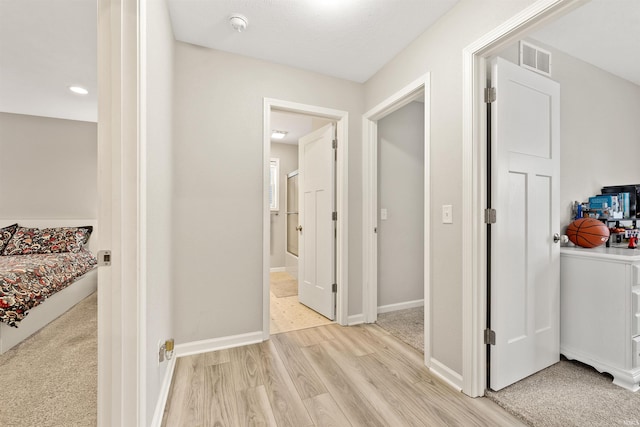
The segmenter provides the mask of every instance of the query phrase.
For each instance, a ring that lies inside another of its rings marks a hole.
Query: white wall
[[[175,338],[181,343],[262,331],[262,292],[263,151],[263,101],[265,97],[349,111],[349,296],[349,314],[362,314],[361,245],[361,116],[363,112],[363,86],[359,84],[293,68],[178,42],[175,46],[174,137],[173,167],[174,185],[173,251],[175,274],[173,298],[175,316]]]
[[[560,83],[561,91],[561,225],[563,229],[571,222],[570,206],[573,201],[588,201],[588,197],[600,193],[602,186],[640,183],[640,174],[637,163],[640,158],[640,86],[623,79],[547,45],[534,40],[528,41],[552,53],[552,79]],[[514,44],[499,55],[506,59],[518,64],[518,44]]]
[[[365,110],[370,109],[427,72],[431,72],[431,149],[430,153],[431,187],[431,207],[432,227],[430,234],[432,241],[431,254],[431,322],[432,358],[458,374],[462,373],[462,260],[460,248],[467,243],[461,232],[462,122],[462,50],[476,40],[531,4],[533,0],[462,0],[444,16],[365,83]],[[441,207],[446,204],[453,205],[453,226],[440,224]]]
[[[173,108],[173,37],[165,0],[145,1],[146,9],[142,18],[147,20],[146,42],[142,47],[142,56],[146,61],[146,66],[143,70],[146,81],[146,96],[143,100],[142,142],[146,148],[141,162],[146,163],[146,186],[140,199],[146,200],[146,211],[142,211],[146,219],[146,238],[143,244],[146,257],[146,292],[142,299],[147,304],[143,311],[146,315],[145,359],[144,374],[147,380],[140,387],[146,387],[145,425],[150,425],[168,364],[166,361],[158,366],[158,341],[163,341],[173,336],[175,318],[182,312],[172,309],[172,290],[180,280],[173,275],[172,222],[173,198],[172,146],[174,141],[172,124]]]
[[[388,219],[378,221],[378,306],[384,306],[424,299],[424,293],[424,103],[413,102],[378,121],[378,207],[387,209]]]
[[[97,123],[6,113],[0,113],[0,218],[86,218],[97,218]]]
[[[285,258],[286,248],[285,232],[287,215],[286,214],[286,188],[287,174],[298,169],[298,146],[296,145],[277,143],[271,143],[271,158],[278,158],[280,162],[280,174],[278,179],[279,185],[279,210],[277,216],[273,211],[270,216],[271,224],[271,237],[270,248],[271,260],[270,264],[271,268],[284,267],[286,266]]]

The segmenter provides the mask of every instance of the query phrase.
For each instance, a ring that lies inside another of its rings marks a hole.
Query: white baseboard
[[[263,340],[263,331],[257,331],[255,332],[232,336],[210,339],[175,345],[175,351],[176,357],[181,357],[196,354],[225,349],[262,342]]]
[[[348,326],[356,325],[364,323],[364,314],[356,314],[358,315],[354,315],[348,316],[347,323]]]
[[[271,273],[278,272],[284,272],[286,271],[286,267],[274,267],[270,268],[270,270]]]
[[[454,371],[437,360],[431,357],[430,364],[430,371],[448,384],[452,387],[458,391],[462,391],[462,386],[463,380],[461,375]]]
[[[161,387],[158,399],[151,423],[151,427],[160,427],[162,423],[164,413],[168,397],[172,380],[176,362],[176,358],[174,354],[174,357],[169,360],[169,364],[166,371]]]
[[[405,302],[380,306],[376,309],[378,314],[396,311],[401,310],[418,307],[424,306],[424,298],[419,300],[409,301]]]

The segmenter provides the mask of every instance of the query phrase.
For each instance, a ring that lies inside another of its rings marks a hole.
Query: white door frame
[[[430,282],[431,278],[430,259],[430,79],[430,73],[427,73],[394,94],[363,115],[363,306],[364,322],[371,323],[377,321],[378,267],[377,263],[378,250],[377,233],[373,230],[377,227],[378,219],[378,136],[377,132],[379,120],[412,102],[424,95],[424,143],[425,147],[424,154],[424,303],[425,365],[429,366],[431,357],[430,334]]]
[[[264,98],[263,137],[264,142],[263,155],[263,339],[268,339],[270,335],[270,306],[269,283],[270,261],[270,219],[269,196],[269,166],[271,147],[271,113],[272,109],[327,118],[336,121],[338,142],[337,151],[336,178],[336,209],[338,213],[336,224],[337,231],[336,242],[336,277],[338,285],[336,299],[336,323],[346,325],[348,321],[348,187],[347,179],[348,175],[348,112],[339,110],[268,98]]]
[[[140,248],[139,199],[143,176],[139,176],[140,158],[140,108],[139,51],[140,34],[139,30],[140,14],[138,1],[127,2],[120,0],[98,0],[98,210],[99,248],[112,250],[111,266],[98,268],[98,426],[127,425],[141,425],[142,399],[144,361],[141,356],[145,342],[140,331],[144,329],[140,299],[142,288],[140,277]]]
[[[463,132],[462,163],[463,177],[462,184],[462,233],[467,243],[461,246],[462,254],[462,275],[463,297],[462,303],[463,321],[463,350],[463,393],[473,397],[483,396],[486,388],[486,353],[483,340],[486,324],[487,302],[486,261],[486,228],[483,217],[483,210],[486,206],[486,116],[483,95],[486,79],[486,59],[492,55],[554,19],[584,4],[586,0],[540,0],[535,3],[465,48],[463,52]]]

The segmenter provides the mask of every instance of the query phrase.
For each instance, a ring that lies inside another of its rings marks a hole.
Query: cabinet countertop
[[[640,261],[640,249],[629,249],[625,247],[610,247],[608,248],[603,245],[595,248],[584,248],[573,246],[561,247],[561,254],[563,255],[590,258],[607,259],[628,262]]]

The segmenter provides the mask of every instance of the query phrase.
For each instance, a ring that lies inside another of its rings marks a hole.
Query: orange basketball
[[[602,222],[593,218],[582,218],[574,221],[567,227],[566,234],[571,242],[578,246],[586,248],[591,248],[599,246],[605,243],[608,239],[610,234],[607,226]]]

